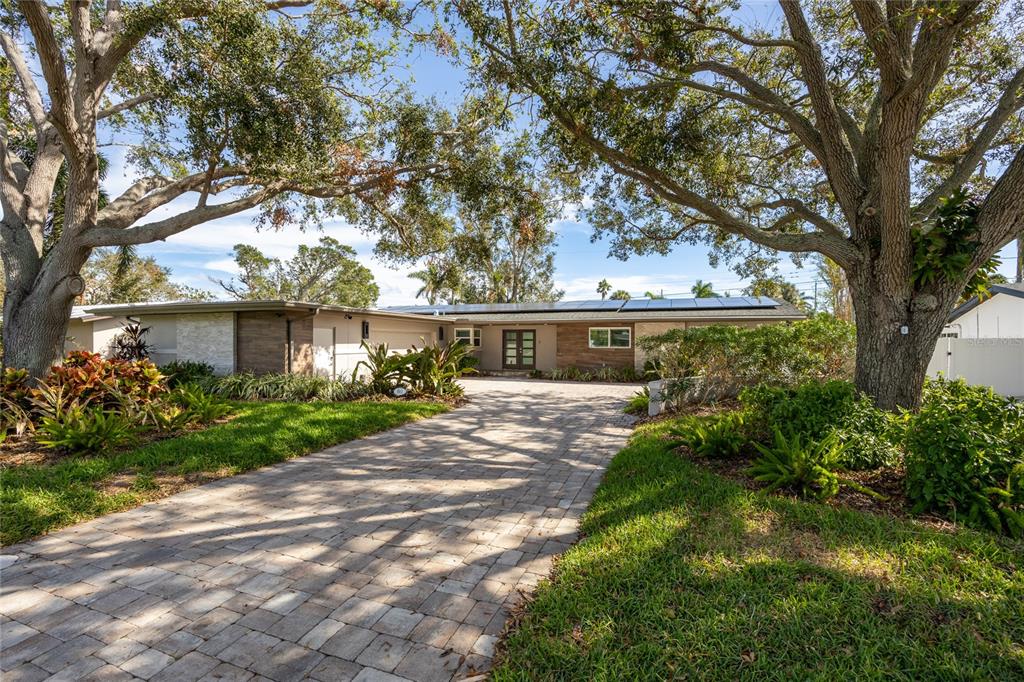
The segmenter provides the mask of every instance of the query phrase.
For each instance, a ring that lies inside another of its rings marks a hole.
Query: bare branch
[[[878,0],[859,0],[852,3],[853,10],[865,36],[867,42],[875,56],[884,78],[896,84],[904,82],[912,76],[911,68],[908,62],[909,56],[901,46],[901,42],[890,28],[884,9]]]
[[[208,172],[202,171],[175,180],[162,176],[142,178],[98,213],[96,229],[125,229],[158,208],[189,192],[194,191],[201,187],[208,177]],[[239,175],[242,171],[237,168],[221,168],[210,174],[213,179],[220,179]]]
[[[977,218],[977,230],[983,248],[978,249],[974,265],[978,266],[1006,244],[1024,232],[1024,148],[1021,148],[988,195],[982,205]]]
[[[801,200],[794,198],[781,198],[774,201],[751,205],[747,210],[754,211],[765,209],[791,208],[794,217],[812,224],[824,233],[841,238],[847,237],[843,231],[831,221],[810,208]]]
[[[726,26],[715,26],[687,20],[687,22],[695,32],[700,31],[710,31],[724,34],[746,45],[753,47],[777,47],[794,48],[799,47],[795,41],[780,39],[762,39],[750,38],[741,32]]]
[[[101,120],[128,110],[145,103],[156,100],[159,97],[154,93],[145,93],[135,97],[129,98],[118,103],[104,108],[99,111],[97,115],[97,120]]]

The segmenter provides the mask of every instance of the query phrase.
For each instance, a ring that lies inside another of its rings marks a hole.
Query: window
[[[481,329],[477,328],[455,328],[455,341],[476,347],[481,347]]]
[[[629,348],[631,345],[631,328],[589,328],[589,348]]]
[[[368,320],[363,320],[361,326],[361,338],[365,340],[370,339],[370,325]]]

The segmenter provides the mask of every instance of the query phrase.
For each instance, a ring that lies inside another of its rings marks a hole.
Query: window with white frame
[[[454,337],[456,341],[475,347],[481,347],[481,328],[456,328],[454,331],[455,335]]]
[[[631,328],[617,328],[591,327],[589,330],[589,348],[631,348]]]

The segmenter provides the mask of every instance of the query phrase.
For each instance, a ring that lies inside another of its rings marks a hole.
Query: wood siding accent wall
[[[271,373],[283,373],[288,371],[288,319],[292,321],[292,373],[312,374],[313,370],[313,317],[307,313],[239,312],[237,316],[236,341],[237,371],[250,371],[258,374]]]
[[[612,367],[621,368],[634,366],[635,358],[635,339],[631,339],[631,348],[589,348],[589,328],[594,327],[606,327],[627,328],[631,329],[631,338],[634,334],[634,324],[630,323],[595,322],[587,323],[557,324],[557,355],[556,360],[558,368],[576,367],[590,369],[597,369],[603,367]]]
[[[282,373],[286,371],[287,333],[284,315],[273,312],[238,312],[237,316],[236,337],[236,356],[237,370],[241,372],[253,372],[258,374],[271,373]]]

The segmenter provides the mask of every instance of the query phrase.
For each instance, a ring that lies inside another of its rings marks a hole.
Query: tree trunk
[[[854,381],[858,391],[872,396],[877,407],[887,410],[902,408],[914,410],[920,406],[921,393],[928,366],[957,295],[952,291],[957,288],[951,285],[948,291],[936,296],[929,293],[909,297],[909,303],[903,304],[885,295],[881,287],[873,282],[851,277],[850,288],[856,317],[857,353]]]
[[[2,331],[3,339],[3,367],[28,369],[32,377],[41,378],[46,375],[50,367],[62,357],[74,298],[83,290],[84,282],[78,274],[88,254],[88,249],[69,254],[59,246],[46,257],[31,289],[23,295],[14,296],[5,300]]]

